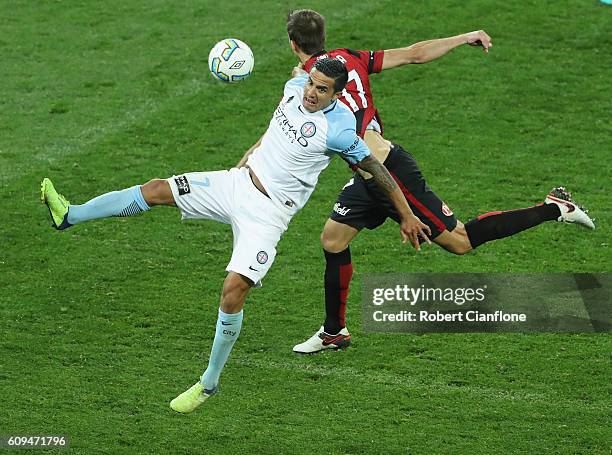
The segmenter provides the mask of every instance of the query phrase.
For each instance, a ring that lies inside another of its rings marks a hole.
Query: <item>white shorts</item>
[[[233,252],[226,270],[235,272],[247,277],[257,286],[270,268],[276,256],[276,245],[287,228],[291,218],[289,214],[280,211],[271,200],[257,189],[250,178],[248,168],[244,167],[221,171],[189,173],[168,178],[175,202],[181,211],[183,219],[205,219],[219,221],[231,225],[233,232]]]

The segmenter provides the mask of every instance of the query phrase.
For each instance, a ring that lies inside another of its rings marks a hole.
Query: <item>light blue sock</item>
[[[201,378],[201,382],[205,390],[213,390],[218,384],[220,375],[228,358],[234,344],[240,333],[243,317],[243,311],[233,314],[228,314],[219,309],[215,336],[209,360],[208,366]]]
[[[81,205],[70,205],[68,213],[68,222],[71,224],[76,224],[95,219],[113,216],[123,217],[132,216],[151,209],[143,198],[140,184],[133,187],[119,191],[110,192],[99,196]]]

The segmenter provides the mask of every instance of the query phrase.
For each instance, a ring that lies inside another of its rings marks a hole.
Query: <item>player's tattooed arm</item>
[[[397,189],[399,192],[399,187],[386,168],[381,162],[372,155],[369,155],[357,164],[359,168],[371,174],[382,191],[388,195]],[[409,206],[407,210],[410,210]]]
[[[248,159],[248,158],[256,148],[260,146],[263,136],[263,134],[256,143],[247,150],[241,159],[236,166],[237,168],[241,168],[245,166]]]
[[[369,155],[356,164],[361,169],[371,174],[379,187],[389,198],[392,202],[401,218],[400,229],[404,242],[408,240],[412,243],[415,249],[420,250],[419,237],[423,238],[429,243],[431,243],[428,238],[431,234],[430,228],[419,220],[414,214],[410,208],[403,193],[384,165],[376,158],[372,155]]]

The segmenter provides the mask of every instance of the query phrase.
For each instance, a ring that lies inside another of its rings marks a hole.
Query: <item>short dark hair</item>
[[[345,87],[348,80],[348,74],[345,65],[339,60],[335,58],[325,58],[316,62],[314,68],[322,73],[326,76],[334,79],[334,92],[341,92]]]
[[[307,9],[303,9],[290,12],[287,17],[287,30],[290,40],[294,41],[301,51],[309,55],[311,55],[324,49],[325,41],[325,20],[323,16],[315,11]]]

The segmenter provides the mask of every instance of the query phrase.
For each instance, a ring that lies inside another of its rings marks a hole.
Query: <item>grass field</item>
[[[610,79],[612,9],[592,0],[498,2],[479,0],[468,2],[314,1],[307,4],[328,17],[328,47],[391,48],[483,28],[493,37],[494,47],[489,56],[466,46],[434,63],[395,70],[373,77],[374,91],[389,136],[414,153],[431,185],[464,221],[485,211],[521,207],[540,202],[550,188],[564,183],[597,219],[596,232],[553,222],[457,258],[433,246],[418,254],[400,243],[395,224],[359,236],[352,246],[355,275],[347,318],[355,342],[350,350],[303,357],[292,354],[291,347],[313,333],[323,321],[322,256],[318,236],[338,192],[351,174],[339,159],[325,172],[308,206],[296,216],[278,247],[278,257],[261,290],[253,291],[246,306],[244,327],[222,378],[222,392],[191,416],[176,415],[167,404],[196,380],[208,358],[220,290],[231,248],[231,228],[212,222],[180,222],[177,210],[159,208],[141,217],[96,221],[59,233],[51,229],[46,210],[38,201],[39,180],[46,175],[76,204],[104,192],[187,171],[224,169],[233,166],[265,129],[293,64],[283,19],[296,2],[128,1],[22,1],[0,2],[0,205],[3,215],[0,256],[0,434],[68,434],[73,453],[392,454],[611,453],[610,334],[451,334],[411,335],[363,333],[360,318],[360,275],[371,272],[610,272],[610,203],[612,103]],[[250,43],[256,58],[255,72],[245,83],[226,87],[209,77],[206,60],[211,45],[229,35]]]

